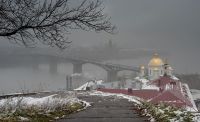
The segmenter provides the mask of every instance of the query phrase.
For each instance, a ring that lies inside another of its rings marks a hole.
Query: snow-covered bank
[[[132,102],[136,107],[138,114],[142,115],[143,116],[148,116],[150,121],[153,122],[157,122],[161,121],[165,122],[200,122],[200,113],[197,113],[182,109],[174,107],[167,105],[161,103],[161,104],[156,105],[146,102],[139,98],[132,96],[122,94],[108,93],[103,92],[99,91],[92,91],[90,92],[84,93],[88,95],[106,96],[115,96],[119,98],[119,99],[122,98],[126,99]]]
[[[154,105],[148,102],[140,102],[143,104],[137,105],[134,109],[138,112],[140,116],[148,116],[150,121],[153,122],[185,122],[200,122],[200,113],[195,113],[182,109],[181,109],[171,106],[163,104]]]
[[[89,92],[89,95],[103,96],[115,96],[121,98],[127,99],[127,100],[137,104],[140,104],[140,98],[136,97],[123,94],[111,93],[107,93],[99,91],[91,91],[93,92]]]
[[[194,100],[196,100],[200,99],[200,90],[194,89],[192,89],[190,90]]]
[[[5,99],[1,99],[0,102],[0,121],[8,120],[15,121],[24,121],[22,120],[29,121],[37,119],[38,122],[41,119],[41,121],[47,121],[57,119],[71,113],[85,109],[90,106],[90,104],[77,98],[75,93],[73,92],[64,92],[65,95],[53,94],[48,96],[42,97],[16,97]],[[38,116],[42,117],[38,120]]]

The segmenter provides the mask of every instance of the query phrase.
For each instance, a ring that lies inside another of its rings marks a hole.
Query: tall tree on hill
[[[39,41],[46,45],[55,46],[61,49],[63,49],[67,47],[71,41],[67,40],[66,35],[70,33],[73,29],[79,29],[87,31],[93,30],[97,32],[106,31],[104,32],[113,33],[116,27],[111,24],[110,19],[103,11],[103,6],[102,1],[98,0],[83,0],[75,1],[65,0],[42,0],[44,1],[36,0],[0,0],[0,36],[8,39],[13,42],[27,46],[33,46]]]

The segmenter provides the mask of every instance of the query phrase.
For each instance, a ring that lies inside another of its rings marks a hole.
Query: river
[[[73,71],[73,65],[70,63],[65,62],[67,63],[59,63],[57,66],[57,71],[58,72],[54,73],[49,72],[49,64],[40,64],[36,69],[32,67],[25,65],[26,66],[19,65],[21,66],[3,67],[0,68],[0,95],[5,94],[19,92],[29,92],[36,91],[61,90],[66,89],[66,75],[71,75]],[[88,78],[89,79],[105,79],[106,77],[106,71],[105,71],[99,67],[93,65],[87,64],[83,66],[83,68],[84,76]]]
[[[57,72],[53,73],[49,71],[49,63],[44,63],[39,64],[37,68],[33,68],[33,67],[26,63],[27,61],[22,62],[25,59],[21,60],[18,60],[18,62],[15,61],[17,59],[13,58],[8,59],[13,61],[17,63],[16,64],[12,62],[12,63],[8,64],[4,61],[3,64],[1,59],[0,72],[0,95],[5,94],[18,92],[22,92],[43,91],[62,90],[66,89],[66,77],[67,75],[71,75],[73,72],[73,66],[72,64],[67,62],[65,63],[58,63],[57,66]],[[107,72],[103,69],[100,67],[90,64],[84,64],[83,66],[83,70],[84,76],[88,79],[100,79],[105,80],[107,76]],[[125,60],[118,60],[106,61],[108,62],[116,64],[121,64],[131,66],[138,66],[141,64],[147,65],[149,60],[150,60],[150,57],[144,57],[144,58]],[[174,60],[170,61],[175,63],[177,65],[181,63],[176,63],[176,58],[169,58]],[[179,66],[179,69],[184,68],[186,68],[182,66],[183,67]],[[119,74],[124,74],[124,72],[120,72]],[[86,82],[85,78],[82,83]]]

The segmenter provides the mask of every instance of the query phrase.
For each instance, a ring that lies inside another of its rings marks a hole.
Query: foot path
[[[72,114],[65,118],[60,120],[55,121],[58,122],[145,122],[143,121],[148,119],[146,118],[139,117],[133,109],[133,103],[125,99],[113,96],[106,96],[108,97],[102,96],[89,96],[79,95],[78,98],[86,101],[91,103],[92,106],[80,112],[73,114]]]

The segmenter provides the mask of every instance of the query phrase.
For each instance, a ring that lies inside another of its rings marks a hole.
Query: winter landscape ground
[[[0,122],[144,122],[200,122],[200,58],[199,54],[200,36],[200,18],[199,14],[200,8],[200,0],[109,0],[0,0]]]
[[[200,113],[188,111],[170,106],[167,106],[163,104],[156,105],[156,106],[147,102],[143,101],[137,97],[120,94],[106,93],[98,91],[83,91],[79,92],[75,91],[61,91],[59,92],[52,92],[38,93],[38,94],[26,97],[14,97],[0,100],[0,109],[1,107],[0,121],[8,122],[27,121],[37,121],[46,122],[50,121],[67,122],[113,122],[111,121],[120,122],[140,122],[144,121],[159,122],[200,122]]]
[[[65,116],[69,114],[83,110],[90,106],[88,102],[81,100],[77,98],[74,92],[55,92],[53,93],[42,93],[34,95],[35,96],[26,97],[20,96],[22,97],[14,97],[0,100],[0,121],[10,122],[25,121],[29,121],[46,122],[55,120]]]

